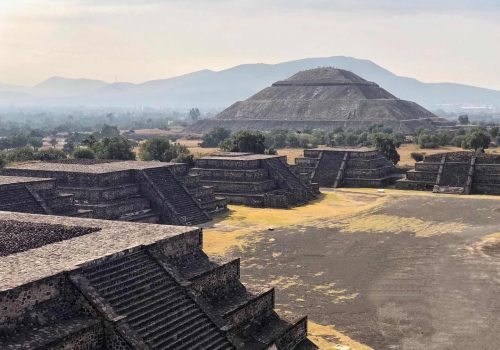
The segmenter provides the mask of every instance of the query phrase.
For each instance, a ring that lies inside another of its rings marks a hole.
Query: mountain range
[[[284,79],[301,70],[329,66],[349,70],[366,79],[375,82],[399,98],[416,102],[431,110],[445,109],[446,110],[457,109],[463,106],[488,106],[500,110],[500,91],[467,85],[451,83],[425,83],[412,78],[399,76],[369,60],[340,56],[320,58],[309,58],[274,64],[245,64],[219,71],[203,70],[171,78],[155,80],[137,84],[123,82],[111,83],[89,79],[71,79],[60,77],[52,77],[32,87],[13,86],[0,83],[0,106],[73,106],[104,107],[108,106],[121,107],[164,107],[176,109],[184,109],[195,107],[206,109],[222,109],[237,101],[245,99],[278,80]]]

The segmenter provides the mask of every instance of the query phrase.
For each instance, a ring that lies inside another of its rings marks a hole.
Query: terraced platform
[[[202,184],[213,188],[216,195],[227,199],[229,203],[240,204],[257,207],[267,207],[286,208],[303,204],[315,198],[319,191],[314,187],[304,182],[291,171],[283,157],[270,155],[262,155],[247,153],[228,152],[219,153],[196,160],[195,167],[191,169],[190,174],[197,176]]]
[[[0,254],[0,349],[208,349],[218,350],[233,349],[313,349],[317,348],[307,339],[307,320],[303,318],[290,322],[274,312],[274,288],[264,292],[248,289],[240,282],[239,260],[224,262],[211,260],[202,250],[202,234],[199,228],[58,217],[54,216],[0,212],[0,234],[3,242],[9,242],[4,255]],[[21,245],[16,240],[19,230],[29,230],[32,238]]]
[[[328,187],[383,187],[392,184],[399,178],[394,165],[382,155],[374,149],[368,148],[355,148],[334,147],[326,148],[308,149],[304,150],[304,157],[294,159],[296,164],[292,168],[295,173],[310,182],[319,184],[319,186]]]

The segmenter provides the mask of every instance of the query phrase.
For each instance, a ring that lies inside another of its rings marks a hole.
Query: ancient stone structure
[[[77,211],[87,211],[94,218],[138,222],[161,223],[184,225],[198,224],[211,220],[211,215],[226,210],[226,200],[215,196],[212,188],[200,185],[197,176],[188,174],[187,164],[131,161],[124,162],[102,161],[68,161],[61,162],[35,162],[9,167],[3,170],[3,175],[37,177],[46,178],[42,183],[54,186],[63,207],[62,199],[71,200]],[[0,205],[6,201],[0,191]],[[54,213],[64,215],[65,211],[55,211]],[[13,208],[5,208],[9,210],[20,211]],[[36,214],[40,211],[30,211]],[[53,187],[50,191],[55,192]]]
[[[161,349],[315,349],[314,345],[307,340],[307,318],[300,318],[292,322],[283,319],[274,312],[274,288],[262,293],[247,289],[239,282],[239,259],[223,263],[211,260],[202,252],[202,234],[200,229],[184,227],[5,212],[0,213],[0,350],[24,349],[57,350],[61,349],[84,350]]]
[[[442,153],[426,156],[422,162],[415,163],[415,169],[407,172],[405,179],[397,180],[396,187],[400,189],[423,190],[432,190],[437,193],[453,193],[468,194],[472,193],[487,194],[500,194],[500,156],[496,155],[463,151],[465,152],[454,152]]]
[[[383,187],[394,182],[399,176],[393,163],[386,159],[384,156],[374,149],[366,148],[350,148],[337,147],[333,148],[326,148],[308,149],[304,150],[304,157],[296,158],[295,164],[292,168],[296,174],[313,183],[317,183],[321,186],[326,187]]]
[[[286,157],[270,155],[263,155],[247,153],[227,152],[212,155],[196,160],[195,166],[190,173],[199,177],[202,184],[208,186],[213,187],[216,194],[227,199],[231,203],[259,207],[287,208],[305,203],[315,198],[319,190],[313,186],[308,185],[292,172],[286,163]]]
[[[77,208],[74,204],[74,196],[70,194],[59,194],[56,190],[55,180],[51,179],[28,177],[4,176],[0,176],[0,211],[12,211],[29,213],[63,215],[81,217],[91,217],[91,211]]]
[[[201,120],[191,127],[192,132],[207,132],[216,127],[222,127],[233,130],[255,130],[288,129],[292,130],[319,129],[332,131],[337,127],[365,129],[374,124],[382,124],[402,133],[413,134],[420,128],[434,129],[440,126],[448,126],[453,124],[437,116],[413,102],[399,99],[377,85],[364,79],[349,71],[328,67],[302,71],[283,81],[278,81],[244,101],[237,102],[212,119]]]

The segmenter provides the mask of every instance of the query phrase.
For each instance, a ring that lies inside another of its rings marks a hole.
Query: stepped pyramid
[[[217,115],[214,119],[202,120],[192,126],[191,131],[206,132],[218,125],[233,130],[251,129],[264,131],[283,128],[298,130],[318,128],[332,130],[338,127],[351,128],[365,128],[374,124],[383,124],[401,132],[411,134],[421,127],[433,129],[439,126],[450,124],[446,120],[437,116],[415,103],[399,99],[376,84],[368,81],[349,71],[328,67],[302,71],[283,81],[278,81],[244,101],[237,102]]]

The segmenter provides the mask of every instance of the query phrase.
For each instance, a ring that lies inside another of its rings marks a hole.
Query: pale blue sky
[[[465,83],[500,89],[500,0],[419,0],[415,1],[371,0],[344,1],[336,0],[0,0],[0,82],[13,84],[32,85],[53,75],[136,82],[168,77],[206,68],[218,70],[239,64],[260,62],[271,63],[307,57],[342,55],[369,59],[398,74],[414,77],[427,82],[447,81]]]

